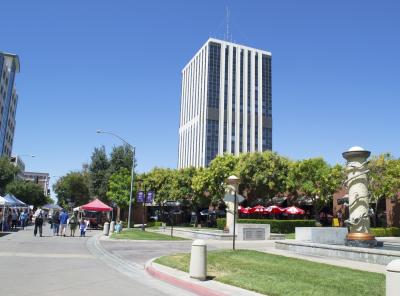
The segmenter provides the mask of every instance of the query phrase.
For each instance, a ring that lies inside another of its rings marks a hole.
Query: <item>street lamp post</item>
[[[134,171],[135,157],[135,153],[136,147],[135,147],[128,143],[128,142],[118,135],[114,133],[106,131],[101,130],[97,130],[97,133],[109,134],[119,139],[129,147],[132,151],[132,160],[131,175],[130,194],[130,198],[128,216],[128,229],[131,228],[131,219],[132,205],[133,185],[133,177]]]
[[[143,196],[143,205],[142,209],[143,213],[142,218],[142,223],[141,230],[144,231],[145,231],[144,220],[145,222],[145,212],[146,208],[145,207],[147,195],[146,189],[146,185],[144,185]],[[138,190],[139,192],[142,188],[143,181],[142,179],[138,179],[137,181],[138,185]]]
[[[234,200],[233,227],[233,246],[232,244],[233,250],[235,250],[236,229],[236,221],[237,203],[237,196],[238,186],[240,182],[240,179],[234,175],[227,178],[226,183],[234,188]]]

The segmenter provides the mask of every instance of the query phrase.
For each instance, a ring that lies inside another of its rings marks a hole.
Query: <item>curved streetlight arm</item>
[[[97,130],[97,133],[101,133],[108,134],[112,135],[116,137],[126,144],[128,146],[134,151],[135,149],[135,147],[133,146],[124,139],[118,135],[112,132],[105,131],[101,130]]]
[[[135,152],[136,148],[130,144],[124,139],[118,135],[112,132],[105,131],[101,130],[97,130],[97,133],[100,133],[109,134],[117,138],[127,145],[128,146],[129,146],[132,151],[132,160],[131,175],[130,194],[130,199],[128,215],[128,229],[131,228],[131,213],[133,194],[133,182],[135,159]]]

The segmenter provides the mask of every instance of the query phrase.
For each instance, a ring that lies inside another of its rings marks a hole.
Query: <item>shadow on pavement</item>
[[[11,232],[0,232],[0,237],[1,237],[11,234]]]

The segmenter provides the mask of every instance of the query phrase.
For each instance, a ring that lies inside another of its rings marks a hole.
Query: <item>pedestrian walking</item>
[[[36,215],[35,221],[34,232],[34,236],[36,236],[39,229],[40,238],[41,236],[42,238],[42,232],[43,220],[43,214],[41,210],[37,216]]]
[[[24,230],[26,223],[27,215],[26,211],[21,211],[21,213],[19,217],[19,220],[21,228]]]
[[[12,211],[9,207],[8,211],[6,227],[7,230],[11,230],[12,220],[12,215],[11,211]]]
[[[17,210],[12,210],[12,220],[11,229],[16,229],[17,227],[18,217],[19,219],[18,214]]]
[[[60,235],[61,235],[65,237],[66,235],[66,231],[68,219],[69,217],[67,212],[63,209],[61,214],[60,215]]]
[[[3,231],[3,225],[4,215],[3,210],[4,209],[0,208],[0,231]]]
[[[53,232],[53,236],[57,236],[59,235],[60,221],[60,215],[59,211],[57,211],[53,214],[52,218]]]
[[[79,223],[76,212],[75,211],[69,221],[71,234],[70,236],[74,237],[75,235],[76,229]]]
[[[85,237],[86,230],[87,228],[87,224],[85,220],[83,219],[81,219],[80,224],[80,237]]]

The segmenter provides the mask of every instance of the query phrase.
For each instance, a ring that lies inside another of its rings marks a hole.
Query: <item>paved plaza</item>
[[[187,292],[152,278],[142,269],[131,270],[131,275],[124,274],[106,264],[95,255],[89,251],[88,242],[100,233],[96,231],[89,231],[87,238],[73,237],[55,237],[51,236],[50,228],[48,224],[44,228],[44,237],[34,237],[32,225],[26,229],[0,237],[0,276],[1,280],[0,295],[14,296],[37,295],[45,296],[64,295],[86,295],[90,293],[94,295],[114,295],[117,291],[119,295],[192,295]]]
[[[2,284],[0,288],[0,295],[32,295],[33,291],[42,295],[68,295],[72,292],[77,294],[86,293],[94,293],[98,295],[111,295],[117,291],[119,295],[193,295],[188,292],[158,280],[146,273],[145,266],[151,260],[160,256],[176,253],[185,253],[190,252],[192,240],[178,241],[139,241],[113,240],[108,237],[102,236],[100,231],[89,231],[87,237],[52,237],[49,225],[45,225],[43,237],[33,237],[33,226],[0,237],[0,255]],[[288,251],[275,249],[275,241],[237,241],[237,249],[250,249],[269,253],[362,270],[383,273],[386,266],[333,258],[300,255]],[[233,242],[216,240],[206,240],[208,250],[227,249],[231,248]],[[399,239],[386,239],[392,243],[398,243]],[[208,287],[213,288],[213,284],[209,282]]]

